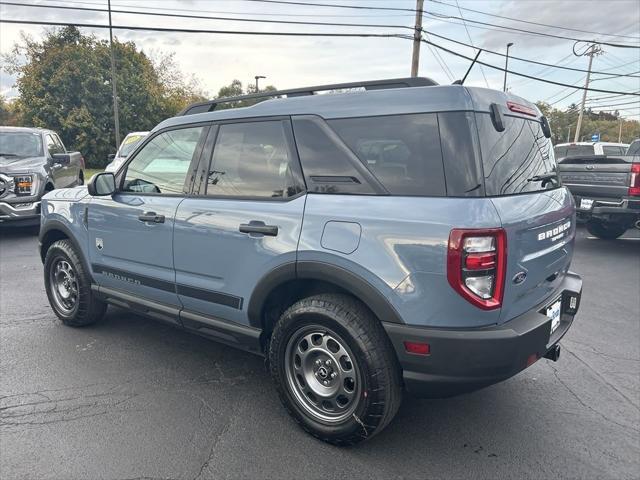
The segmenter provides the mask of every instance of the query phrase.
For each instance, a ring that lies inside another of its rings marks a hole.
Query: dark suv
[[[569,328],[578,309],[582,285],[580,277],[569,271],[575,234],[573,196],[559,183],[548,124],[534,105],[513,95],[485,89],[437,85],[429,79],[397,79],[360,84],[332,85],[217,100],[196,105],[157,126],[114,173],[95,175],[87,187],[51,193],[44,199],[40,240],[46,290],[53,309],[66,325],[83,326],[101,319],[108,303],[124,307],[266,357],[284,406],[309,433],[334,444],[352,444],[379,433],[392,419],[400,405],[403,389],[422,396],[445,396],[480,388],[509,378],[541,358],[558,359],[560,340]],[[215,110],[222,101],[263,100],[265,95],[279,97],[246,108]],[[316,95],[321,89],[344,92]]]

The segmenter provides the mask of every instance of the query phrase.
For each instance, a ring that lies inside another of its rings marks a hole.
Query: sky
[[[410,76],[412,41],[402,38],[352,38],[240,35],[114,30],[115,35],[122,41],[134,41],[139,48],[150,54],[172,53],[185,76],[195,75],[204,90],[214,96],[220,87],[237,78],[247,85],[257,75],[267,76],[260,85],[272,84],[281,89],[323,84]],[[478,50],[434,36],[438,35],[503,54],[511,41],[510,56],[586,70],[589,58],[572,53],[576,41],[496,28],[496,26],[522,29],[581,40],[595,40],[630,46],[640,46],[640,0],[425,0],[423,26],[430,41],[471,58]],[[409,11],[342,8],[337,6],[415,8],[416,0],[296,0],[300,3],[321,3],[335,6],[294,5],[245,0],[112,0],[112,9],[236,18],[387,25],[375,27],[290,25],[203,19],[187,19],[113,13],[113,25],[261,32],[323,32],[412,34],[410,27],[414,25],[416,15]],[[32,8],[28,4],[60,5],[71,7],[106,8],[107,0],[18,0],[22,5],[2,5],[0,0],[0,19],[107,24],[107,14],[102,12]],[[593,75],[591,87],[619,92],[640,92],[640,48],[603,47],[603,53],[593,58],[593,70],[617,74],[633,74],[637,77]],[[509,74],[507,81],[509,91],[533,101],[546,101],[561,109],[581,100],[582,92]],[[419,74],[445,85],[463,76],[471,62],[422,43]],[[561,83],[583,85],[586,73],[536,65],[511,58],[508,69]],[[618,108],[625,118],[640,119],[640,97],[612,97],[605,93],[589,92],[588,105],[610,109]],[[8,53],[23,32],[38,40],[46,27],[0,23],[0,53]],[[502,89],[504,72],[475,65],[464,84]],[[15,78],[3,71],[0,75],[0,93],[8,98],[16,97]],[[504,57],[482,51],[479,60],[504,68]],[[108,38],[108,30],[84,28],[82,32],[95,34],[99,38]],[[587,43],[576,43],[578,53],[584,50]],[[470,21],[491,23],[495,26],[477,24]]]

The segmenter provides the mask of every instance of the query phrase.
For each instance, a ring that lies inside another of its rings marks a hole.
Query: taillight
[[[448,247],[447,264],[447,275],[450,285],[469,302],[483,309],[489,310],[499,308],[502,303],[504,290],[506,266],[506,233],[503,228],[496,229],[453,229],[450,234]]]
[[[629,187],[628,192],[628,196],[640,196],[640,163],[632,163],[631,168],[631,174]]]

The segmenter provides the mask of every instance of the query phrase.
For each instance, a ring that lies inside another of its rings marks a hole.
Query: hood
[[[73,202],[74,201],[78,201],[82,199],[88,195],[88,191],[86,186],[76,186],[78,187],[69,188],[57,189],[47,193],[43,198],[48,200],[67,201]]]
[[[24,172],[31,169],[36,169],[42,167],[46,162],[45,158],[40,156],[34,157],[26,157],[0,156],[0,172],[10,173],[11,172]]]

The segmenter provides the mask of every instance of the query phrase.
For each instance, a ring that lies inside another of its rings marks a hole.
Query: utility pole
[[[585,105],[590,78],[593,58],[596,55],[602,54],[603,52],[599,45],[593,42],[589,49],[588,49],[581,55],[585,55],[589,56],[589,61],[588,70],[586,78],[585,87],[583,94],[577,125],[574,138],[574,142],[577,142],[580,137],[580,133],[584,112]]]
[[[622,131],[623,121],[622,117],[619,117],[620,124],[619,125],[619,130],[618,143],[621,143],[621,137]]]
[[[411,73],[411,77],[417,77],[418,75],[419,62],[421,41],[422,37],[421,33],[422,31],[422,20],[423,12],[424,0],[416,0],[416,7],[415,26],[414,35],[412,56]]]
[[[571,125],[569,125],[567,136],[567,143],[570,142]]]
[[[507,45],[506,52],[505,64],[504,79],[503,88],[503,92],[507,92],[507,72],[508,68],[509,52],[509,48],[515,44],[511,42],[510,41]]]
[[[115,55],[113,43],[112,23],[111,4],[111,0],[108,0],[108,12],[109,28],[110,46],[111,68],[111,80],[112,86],[113,106],[115,130],[116,152],[120,145],[120,133],[119,114],[117,92],[116,76]]]

